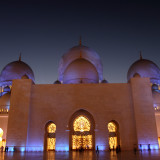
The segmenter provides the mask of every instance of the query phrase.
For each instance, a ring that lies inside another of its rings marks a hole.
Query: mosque
[[[103,78],[103,67],[99,55],[93,50],[81,44],[72,48],[62,56],[59,65],[59,78],[52,84],[35,84],[35,78],[31,67],[21,60],[21,58],[6,65],[2,70],[0,76],[0,146],[8,146],[9,151],[62,151],[67,151],[76,150],[82,148],[85,150],[94,150],[98,146],[100,150],[107,150],[115,148],[120,144],[121,150],[133,150],[134,147],[141,149],[159,149],[160,141],[160,68],[155,63],[142,57],[133,63],[128,70],[126,83],[110,83]]]

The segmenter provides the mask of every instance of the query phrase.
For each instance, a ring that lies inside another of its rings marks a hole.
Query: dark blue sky
[[[35,75],[36,83],[52,83],[58,78],[58,64],[62,55],[70,48],[78,44],[80,34],[82,37],[82,44],[94,49],[101,57],[104,69],[104,76],[110,83],[116,83],[127,82],[127,72],[131,64],[139,58],[139,51],[142,51],[143,58],[150,59],[160,66],[160,4],[156,1],[128,1],[103,1],[99,0],[95,1],[85,1],[49,0],[39,1],[35,0],[11,1],[4,0],[0,2],[0,53],[1,57],[0,62],[0,71],[8,63],[15,60],[18,60],[19,52],[22,52],[22,60],[31,66]]]

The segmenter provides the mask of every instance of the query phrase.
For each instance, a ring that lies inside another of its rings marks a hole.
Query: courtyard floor
[[[75,152],[76,151],[68,152],[27,152],[10,152],[6,153],[4,152],[0,152],[0,160],[160,160],[160,150],[156,150],[154,151],[149,151],[137,152],[136,154],[132,151],[124,151],[120,153],[116,154],[116,152],[105,152],[100,151],[99,154],[97,154],[93,151]]]

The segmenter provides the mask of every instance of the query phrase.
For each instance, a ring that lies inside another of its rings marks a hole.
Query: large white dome
[[[80,83],[97,83],[99,82],[99,78],[98,73],[96,69],[93,64],[89,62],[89,61],[82,58],[78,58],[80,59],[77,59],[70,64],[69,65],[66,69],[64,73],[63,79],[63,83],[65,84],[69,84],[71,83],[75,84]]]
[[[24,76],[27,76],[28,78],[34,80],[32,81],[36,80],[34,78],[34,74],[32,70],[29,65],[28,65],[24,62],[20,60],[18,61],[14,61],[6,65],[3,69],[0,76],[0,81],[1,83],[9,81],[12,81],[14,79],[20,79]]]
[[[99,55],[93,50],[87,47],[82,45],[77,45],[79,46],[76,46],[72,48],[67,52],[63,55],[60,61],[59,68],[58,73],[59,71],[59,80],[62,81],[63,81],[63,76],[65,71],[70,64],[74,61],[80,57],[80,53],[82,57],[91,63],[96,69],[98,74],[99,80],[103,80],[103,69],[101,61]]]
[[[137,74],[141,77],[146,77],[150,78],[151,83],[155,84],[154,83],[160,84],[160,70],[158,66],[153,62],[149,60],[143,59],[141,59],[137,61],[132,64],[128,71],[127,77],[128,81]]]

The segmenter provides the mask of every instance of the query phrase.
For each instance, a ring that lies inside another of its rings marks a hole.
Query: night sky
[[[58,65],[62,55],[70,48],[79,44],[79,37],[82,36],[82,44],[95,50],[100,56],[102,60],[104,77],[106,79],[111,83],[123,83],[127,82],[127,72],[131,64],[135,61],[139,59],[139,52],[142,51],[143,58],[151,60],[160,66],[160,4],[156,1],[125,1],[106,1],[96,0],[98,1],[76,0],[72,1],[66,0],[46,0],[42,1],[32,0],[23,0],[19,1],[15,0],[0,0],[0,7],[0,70],[2,70],[5,65],[12,61],[18,60],[19,54],[22,51],[22,60],[28,64],[32,69],[35,75],[36,83],[53,83],[58,77]]]

